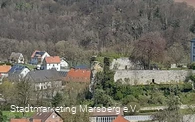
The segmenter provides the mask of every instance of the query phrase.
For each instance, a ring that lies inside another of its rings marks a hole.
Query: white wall
[[[44,59],[46,58],[44,57],[49,57],[50,56],[46,51],[43,56],[41,58],[41,64],[42,64]]]
[[[27,68],[24,68],[20,74],[21,77],[25,77],[28,73],[29,72],[31,71]]]
[[[63,68],[68,68],[69,66],[67,62],[65,60],[61,59],[60,66]]]
[[[48,82],[45,82],[35,83],[35,90],[37,91],[38,90],[42,90],[54,88],[58,88],[62,86],[62,82],[60,81],[52,81]]]
[[[18,59],[18,62],[16,63],[24,63],[24,58],[22,54],[21,53]]]
[[[60,64],[47,64],[46,66],[46,70],[53,69],[51,68],[56,68],[57,71],[60,71],[61,67],[60,68]]]

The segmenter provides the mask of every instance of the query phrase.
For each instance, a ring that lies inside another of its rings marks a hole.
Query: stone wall
[[[134,63],[130,61],[128,57],[120,57],[122,58],[114,59],[113,60],[111,63],[110,68],[112,70],[117,70],[130,69],[128,70],[132,69],[130,70],[135,69],[143,69],[143,68],[139,63],[135,64]]]
[[[153,83],[162,84],[166,84],[182,82],[186,80],[186,77],[195,72],[191,70],[117,70],[115,73],[114,77],[114,81],[122,81],[120,82],[125,83],[133,85],[144,85],[149,84],[153,82]]]

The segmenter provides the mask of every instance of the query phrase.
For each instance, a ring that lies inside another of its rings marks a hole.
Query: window
[[[195,54],[195,48],[193,48],[193,54]]]

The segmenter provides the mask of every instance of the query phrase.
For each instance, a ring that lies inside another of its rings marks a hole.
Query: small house
[[[30,71],[30,69],[25,66],[18,64],[17,64],[13,66],[12,67],[9,71],[8,74],[8,79],[11,81],[15,81],[25,77]]]
[[[24,55],[23,57],[22,53],[18,53],[12,52],[8,60],[10,63],[14,63],[23,64],[24,62]]]
[[[31,56],[31,59],[30,64],[35,65],[42,64],[44,59],[46,58],[44,57],[49,57],[50,56],[47,52],[43,51],[35,50]]]
[[[44,61],[43,62],[43,66],[44,70],[48,70],[53,68],[57,70],[58,71],[60,71],[61,68],[60,63],[61,61],[59,56],[51,56],[49,57],[45,57]]]
[[[8,75],[8,73],[11,68],[11,66],[9,65],[1,65],[0,68],[0,78],[7,77]]]

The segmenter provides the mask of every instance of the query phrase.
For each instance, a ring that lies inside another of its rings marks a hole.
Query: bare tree
[[[142,64],[143,65],[145,69],[149,69],[152,61],[161,61],[159,60],[163,58],[163,53],[165,49],[165,45],[166,43],[164,39],[163,39],[159,33],[155,32],[153,33],[149,33],[146,35],[142,36],[139,40],[135,42],[134,48],[130,57],[130,59],[136,63],[138,62]]]

